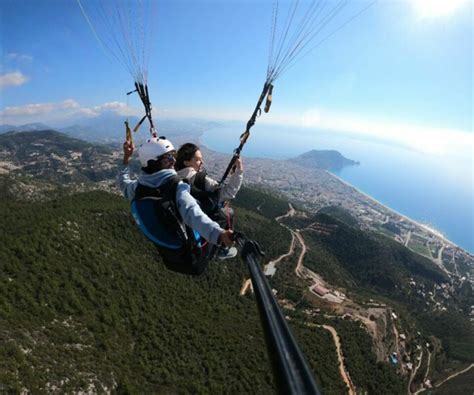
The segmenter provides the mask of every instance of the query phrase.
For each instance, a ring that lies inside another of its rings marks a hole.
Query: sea
[[[419,152],[416,148],[358,136],[352,134],[286,126],[259,124],[252,129],[251,135],[242,153],[242,157],[252,157],[282,159],[290,159],[310,150],[337,150],[347,158],[360,162],[359,165],[346,167],[334,174],[386,206],[410,218],[435,230],[451,241],[469,252],[474,254],[474,176],[472,148],[467,147],[470,151],[462,153],[457,152],[446,155]],[[230,122],[206,131],[200,141],[209,148],[222,153],[231,153],[237,146],[245,123]]]

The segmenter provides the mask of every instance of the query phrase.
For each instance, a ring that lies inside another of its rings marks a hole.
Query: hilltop
[[[358,165],[359,162],[346,158],[342,154],[337,151],[333,150],[311,150],[296,157],[288,160],[289,161],[297,163],[303,167],[314,168],[333,171],[338,171],[347,166],[351,166]]]
[[[4,124],[0,125],[0,134],[10,132],[26,132],[50,130],[54,130],[65,134],[73,138],[86,140],[95,143],[108,144],[113,143],[118,144],[122,143],[125,136],[124,116],[120,115],[113,111],[105,111],[95,117],[79,117],[66,123],[47,125],[40,123],[33,123],[21,125],[12,125]],[[193,119],[180,120],[161,118],[159,124],[159,133],[168,137],[179,138],[184,135],[188,139],[197,137],[205,130],[219,126],[216,122]],[[125,118],[129,123],[131,128],[138,124],[140,118],[135,116],[130,116]],[[136,134],[135,137],[139,139],[143,139],[145,134]],[[147,126],[144,124],[139,130],[147,131]]]
[[[25,174],[35,178],[63,183],[98,182],[115,177],[118,155],[108,146],[98,145],[70,137],[62,133],[52,130],[42,130],[29,132],[10,132],[0,135],[0,173],[8,173],[13,172]]]

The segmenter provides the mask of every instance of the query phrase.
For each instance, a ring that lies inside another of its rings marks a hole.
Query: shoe
[[[218,250],[217,254],[217,258],[221,260],[230,259],[236,257],[238,252],[237,249],[238,248],[232,247],[228,248],[222,247]]]

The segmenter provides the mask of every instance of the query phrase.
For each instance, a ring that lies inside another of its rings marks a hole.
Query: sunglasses
[[[176,153],[168,153],[159,157],[158,160],[162,160],[165,159],[171,162],[176,160]]]

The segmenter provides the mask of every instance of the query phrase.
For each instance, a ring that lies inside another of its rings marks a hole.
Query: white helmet
[[[153,137],[148,139],[144,143],[140,145],[138,151],[138,155],[140,162],[143,167],[147,166],[149,160],[154,160],[158,157],[171,151],[176,150],[170,141],[163,137]]]

